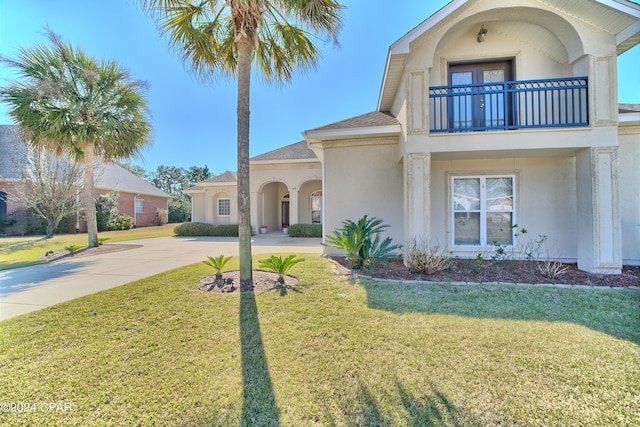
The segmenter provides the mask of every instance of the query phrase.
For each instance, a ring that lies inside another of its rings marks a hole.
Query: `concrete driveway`
[[[91,256],[75,258],[71,257],[40,265],[0,271],[0,321],[76,298],[118,286],[176,268],[205,260],[207,256],[230,255],[238,255],[238,239],[218,237],[162,237],[158,238],[122,242],[117,245],[132,245],[131,249]],[[259,254],[285,252],[322,253],[321,238],[292,238],[277,232],[252,237],[252,252],[254,256]]]

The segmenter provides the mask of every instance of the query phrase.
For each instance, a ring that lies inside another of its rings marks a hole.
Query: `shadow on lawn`
[[[242,426],[280,426],[279,411],[274,395],[265,355],[260,328],[256,300],[253,292],[242,292],[240,303],[240,324],[243,388]]]
[[[432,387],[428,389],[420,391],[419,395],[412,393],[396,379],[396,386],[402,405],[406,410],[408,418],[403,420],[403,425],[419,427],[442,426],[476,426],[481,424],[476,418],[467,412],[455,406],[444,394]],[[355,404],[349,400],[349,407],[342,407],[341,410],[346,417],[347,425],[354,426],[382,426],[393,425],[395,421],[385,419],[373,394],[364,383],[359,382],[358,400]],[[331,420],[331,424],[335,424],[335,420]]]
[[[487,285],[471,285],[467,286],[431,284],[418,285],[414,284],[393,284],[362,281],[362,285],[367,291],[368,307],[399,313],[411,312],[441,314],[480,318],[487,318],[575,323],[640,345],[640,318],[637,314],[640,303],[640,292],[632,290],[586,289],[571,289],[548,287],[526,287]]]

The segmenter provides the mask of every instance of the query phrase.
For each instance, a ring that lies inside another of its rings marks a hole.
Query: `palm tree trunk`
[[[85,190],[86,218],[88,238],[88,247],[99,247],[98,237],[95,200],[94,181],[94,145],[92,141],[85,144],[84,150],[85,172]]]
[[[249,133],[250,127],[250,91],[251,69],[251,57],[253,46],[245,36],[238,41],[238,87],[237,110],[237,147],[238,177],[237,181],[239,234],[239,255],[241,288],[251,288],[252,284],[251,224],[250,205]]]

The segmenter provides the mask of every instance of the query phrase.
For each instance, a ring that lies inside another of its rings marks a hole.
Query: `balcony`
[[[443,133],[509,130],[539,128],[585,127],[589,125],[588,88],[588,77],[575,77],[553,79],[520,81],[488,82],[475,84],[431,87],[429,91],[430,133]]]

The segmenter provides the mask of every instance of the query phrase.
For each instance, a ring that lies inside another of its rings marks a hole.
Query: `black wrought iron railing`
[[[483,131],[532,128],[568,127],[589,126],[587,77],[574,77],[539,80],[496,82],[462,85],[430,87],[429,92],[430,133],[440,133]]]

